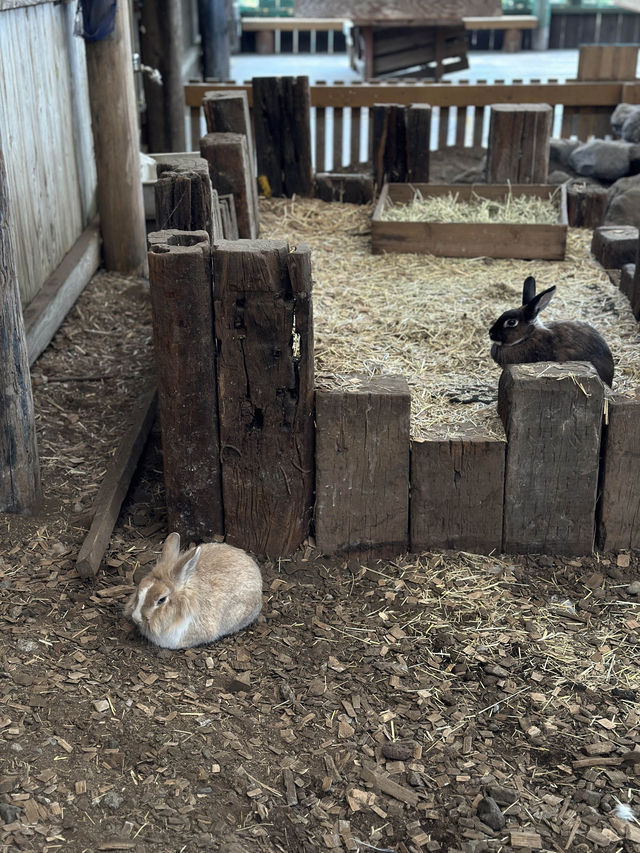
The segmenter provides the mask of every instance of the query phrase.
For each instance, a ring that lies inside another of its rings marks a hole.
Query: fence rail
[[[554,109],[553,134],[565,137],[573,136],[585,141],[592,136],[604,137],[610,133],[609,116],[619,102],[640,103],[640,82],[560,82],[555,81],[506,84],[502,81],[469,83],[429,83],[403,81],[396,83],[315,84],[310,87],[313,160],[316,171],[329,171],[347,167],[356,168],[369,160],[371,124],[369,114],[372,105],[384,103],[408,104],[427,103],[433,107],[430,149],[437,150],[452,146],[472,147],[486,145],[490,105],[494,103],[549,103]],[[252,103],[251,82],[191,83],[185,86],[185,101],[190,112],[192,149],[197,150],[205,129],[201,106],[205,92],[246,90],[250,107]]]

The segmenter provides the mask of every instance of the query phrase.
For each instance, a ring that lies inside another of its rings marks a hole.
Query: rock
[[[630,155],[629,174],[633,176],[634,175],[640,174],[640,144],[632,144],[630,148]]]
[[[618,179],[609,189],[603,219],[603,224],[610,225],[624,225],[640,227],[640,175]]]
[[[622,126],[622,139],[632,143],[640,143],[640,109],[636,109],[627,118]]]
[[[552,138],[550,141],[550,163],[555,163],[564,167],[569,166],[570,157],[573,151],[581,144],[578,139]]]
[[[518,791],[497,785],[491,785],[488,790],[489,797],[494,799],[499,805],[511,805],[516,802],[519,796]]]
[[[549,173],[547,179],[547,184],[560,185],[572,179],[572,175],[562,170],[558,169],[555,169]]]
[[[640,595],[640,581],[633,581],[627,588],[627,593],[634,595]]]
[[[483,798],[478,804],[477,811],[477,815],[480,820],[492,829],[499,832],[506,824],[506,819],[502,813],[497,803],[492,797],[488,796]]]
[[[102,803],[111,809],[115,811],[121,806],[123,801],[123,797],[122,797],[112,790],[106,793],[102,799]]]
[[[8,824],[12,823],[18,819],[21,811],[18,807],[5,803],[0,803],[0,819],[2,819],[3,823]]]
[[[640,110],[640,105],[625,103],[621,103],[616,106],[611,116],[610,122],[613,134],[618,138],[622,138],[622,130],[625,123],[632,115]]]
[[[594,177],[604,180],[613,181],[628,174],[630,159],[630,145],[626,142],[594,139],[576,148],[570,156],[570,165],[579,175]]]

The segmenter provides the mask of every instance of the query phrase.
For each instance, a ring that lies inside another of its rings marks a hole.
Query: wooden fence
[[[640,103],[640,82],[561,82],[550,81],[506,84],[502,81],[469,83],[386,82],[382,83],[318,84],[311,86],[311,123],[315,171],[330,171],[348,167],[356,169],[369,160],[371,127],[370,110],[373,105],[384,103],[408,104],[427,103],[432,105],[431,150],[454,146],[486,146],[489,118],[489,105],[496,103],[549,103],[554,109],[553,135],[586,140],[593,136],[603,137],[610,133],[609,116],[619,102]],[[250,107],[252,103],[252,83],[221,82],[189,84],[185,86],[185,100],[190,112],[191,150],[199,150],[199,141],[205,130],[201,106],[205,92],[227,90],[247,92]]]

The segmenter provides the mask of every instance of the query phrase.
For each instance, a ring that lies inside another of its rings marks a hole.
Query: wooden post
[[[640,401],[613,396],[608,397],[608,424],[605,428],[601,488],[598,525],[598,547],[604,550],[633,549],[640,547],[640,528],[637,521],[640,516],[640,495],[637,488],[640,478],[640,451],[637,438],[640,421]]]
[[[27,514],[36,510],[41,502],[41,485],[29,361],[13,249],[9,218],[7,180],[2,148],[0,143],[0,512]]]
[[[406,137],[407,141],[406,160],[407,175],[406,180],[410,182],[429,182],[429,166],[431,123],[431,106],[427,104],[413,104],[405,109]]]
[[[166,231],[149,234],[149,268],[154,340],[158,378],[159,408],[162,433],[164,475],[169,527],[188,540],[203,541],[224,533],[221,484],[215,352],[209,238],[206,231],[187,232]]]
[[[385,182],[429,182],[429,150],[431,123],[431,106],[426,104],[418,104],[407,107],[397,104],[380,104],[374,106],[372,112],[372,157],[375,186],[379,192]]]
[[[229,133],[210,133],[200,139],[200,150],[202,155],[208,162],[212,186],[222,195],[230,193],[234,195],[239,237],[253,240],[258,236],[259,226],[256,214],[257,208],[256,191],[249,159],[247,137],[241,134]]]
[[[311,196],[313,189],[311,155],[309,77],[258,77],[252,79],[253,101],[253,114],[258,171],[258,177],[267,180],[272,195],[290,197],[294,195]]]
[[[506,553],[556,553],[574,555],[591,553],[594,541],[595,509],[598,480],[600,443],[604,398],[604,387],[592,365],[585,362],[541,363],[510,365],[504,369],[499,384],[499,412],[505,426],[508,442],[506,462],[503,549]]]
[[[629,289],[628,296],[634,316],[640,322],[640,241],[639,241],[636,253],[634,274],[633,281]]]
[[[198,157],[198,162],[192,167],[183,168],[176,164],[159,163],[157,168],[158,176],[155,186],[155,219],[158,230],[176,229],[183,231],[205,230],[213,237],[212,200],[212,189],[207,160]]]
[[[411,524],[410,543],[412,551],[435,549],[453,549],[484,553],[501,550],[502,537],[505,456],[506,442],[489,437],[471,428],[453,438],[438,437],[411,443]]]
[[[567,185],[567,216],[569,226],[574,227],[596,228],[602,225],[607,201],[608,192],[606,188],[596,184],[591,184],[580,181],[574,181]]]
[[[227,13],[228,0],[198,0],[198,17],[202,49],[202,63],[203,75],[205,79],[227,80],[230,76],[230,52],[229,23]]]
[[[407,550],[409,518],[410,392],[405,379],[400,376],[377,376],[347,391],[317,390],[316,395],[316,497],[315,519],[317,548],[324,553],[373,550],[380,555],[392,556]]]
[[[213,256],[221,453],[226,536],[229,543],[274,558],[292,554],[308,535],[313,496],[313,345],[310,250],[302,245],[290,252],[285,241],[222,241],[214,247]]]
[[[182,8],[180,0],[147,0],[140,4],[140,49],[144,64],[159,71],[162,78],[161,84],[154,82],[147,73],[142,75],[146,105],[146,124],[148,151],[153,152],[184,151],[186,144],[182,66],[183,47]]]
[[[577,79],[581,81],[634,81],[636,77],[636,70],[638,58],[638,46],[631,44],[600,44],[586,45],[582,44],[579,48],[579,62]]]
[[[139,160],[139,140],[137,120],[137,101],[134,86],[128,3],[117,2],[114,33],[101,41],[89,42],[85,44],[97,177],[97,196],[103,242],[104,261],[106,269],[128,274],[146,273],[147,267],[145,219]]]
[[[487,183],[545,184],[547,180],[549,160],[549,147],[553,118],[552,108],[546,104],[495,104],[491,106],[489,136],[487,156]]]
[[[629,225],[612,225],[608,226],[600,226],[594,230],[591,245],[591,252],[599,263],[606,269],[620,269],[623,265],[635,262],[638,249],[639,232],[637,227]]]

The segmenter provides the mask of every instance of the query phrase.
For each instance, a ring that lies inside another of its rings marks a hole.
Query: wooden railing
[[[355,168],[369,160],[371,125],[368,112],[374,104],[388,103],[403,104],[427,103],[432,106],[431,150],[457,145],[468,147],[486,145],[490,105],[494,103],[549,103],[554,109],[554,135],[573,136],[585,141],[592,136],[603,137],[610,134],[609,117],[616,105],[621,102],[640,103],[640,82],[560,82],[555,81],[505,84],[501,81],[473,83],[428,83],[403,81],[396,83],[315,84],[310,87],[312,138],[314,142],[313,160],[316,171],[328,171],[348,167]],[[198,150],[200,137],[206,132],[201,105],[205,93],[211,91],[246,90],[250,107],[252,103],[252,83],[221,82],[189,84],[185,86],[185,100],[190,112],[192,150]]]

